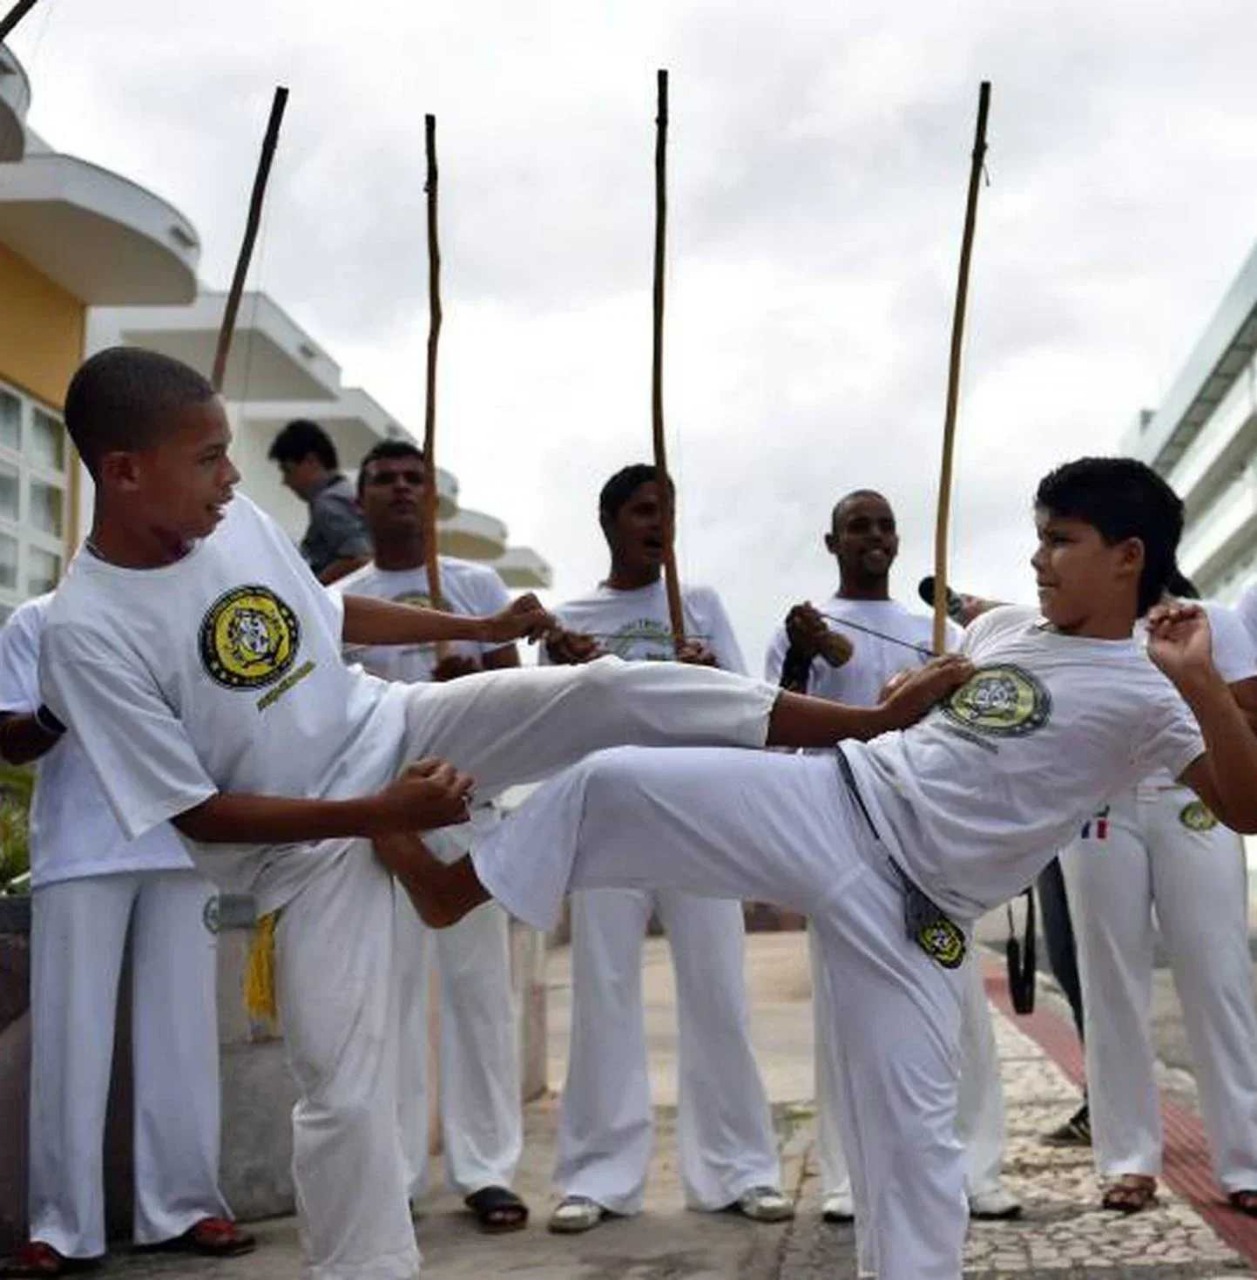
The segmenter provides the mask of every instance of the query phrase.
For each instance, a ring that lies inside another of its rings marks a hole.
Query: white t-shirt
[[[219,792],[341,800],[374,792],[394,777],[402,762],[405,691],[341,662],[343,600],[318,584],[283,531],[247,498],[236,495],[219,527],[175,564],[147,570],[122,569],[83,551],[74,558],[49,610],[40,665],[40,692],[51,710],[76,732],[123,831],[132,839]],[[317,871],[351,843],[346,840],[275,845],[188,845],[199,868],[225,888],[255,894],[264,912],[282,905]]]
[[[188,870],[192,864],[178,835],[167,823],[153,828],[137,840],[128,840],[118,825],[73,732],[69,732],[36,762],[36,779],[30,814],[31,867],[33,888],[88,876],[140,871]],[[0,711],[31,715],[40,705],[38,667],[42,631],[53,596],[51,592],[20,604],[0,631]]]
[[[660,581],[649,586],[631,590],[617,590],[601,583],[591,595],[568,601],[554,611],[565,628],[594,635],[603,650],[627,661],[671,661],[675,655],[664,582]],[[713,652],[720,669],[746,675],[746,664],[723,605],[716,591],[704,586],[687,586],[681,591],[687,638],[699,639]]]
[[[498,573],[488,566],[453,558],[439,557],[440,586],[445,608],[455,614],[484,617],[498,612],[510,605],[510,596]],[[338,594],[359,595],[430,608],[426,567],[398,571],[384,570],[371,563],[332,584]],[[435,644],[404,646],[345,646],[344,655],[347,662],[360,662],[367,671],[383,679],[411,683],[428,681],[436,661]],[[502,646],[454,641],[448,645],[449,652],[478,659]]]
[[[1251,637],[1236,612],[1214,602],[1202,602],[1210,624],[1213,663],[1226,684],[1234,684],[1257,676],[1257,643]],[[1137,790],[1144,793],[1170,789],[1187,790],[1168,771],[1160,770],[1138,783]],[[1141,620],[1136,626],[1136,637],[1146,647],[1146,631]]]
[[[923,664],[932,654],[933,621],[930,616],[912,612],[896,601],[851,600],[835,595],[816,608],[823,615],[828,615],[828,626],[851,642],[854,651],[849,661],[837,669],[818,656],[811,663],[807,693],[850,706],[876,706],[881,689],[894,673]],[[766,656],[765,673],[768,681],[779,684],[789,640],[783,623],[775,632]],[[955,649],[961,641],[962,631],[949,621],[947,630],[948,648]],[[878,637],[853,627],[845,627],[837,619],[846,619],[882,634]]]
[[[1205,749],[1197,724],[1171,683],[1149,660],[1137,640],[1098,640],[1061,635],[1048,629],[1036,610],[1002,606],[978,618],[966,631],[963,648],[978,668],[972,678],[916,725],[863,742],[841,744],[882,841],[911,878],[943,908],[969,920],[1020,892],[1104,801],[1160,768],[1177,778]]]

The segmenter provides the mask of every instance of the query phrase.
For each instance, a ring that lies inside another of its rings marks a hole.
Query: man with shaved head
[[[887,680],[898,671],[920,665],[930,654],[932,618],[909,611],[889,596],[889,575],[898,553],[899,539],[894,512],[884,495],[869,489],[855,489],[835,504],[823,545],[838,565],[839,583],[836,593],[818,607],[806,602],[792,608],[771,643],[766,662],[766,677],[792,689],[854,705],[875,705]],[[966,1146],[968,1194],[973,1217],[1015,1217],[1021,1207],[1000,1185],[1004,1137],[1003,1101],[991,1021],[976,963],[970,962],[964,1011],[962,1076],[957,1128]],[[818,1136],[824,1192],[823,1217],[832,1222],[850,1221],[860,1210],[859,1109],[847,1097],[844,1048],[825,1013],[827,1001],[821,997],[825,977],[814,935],[810,933],[815,1000]],[[850,1170],[844,1149],[853,1155]]]

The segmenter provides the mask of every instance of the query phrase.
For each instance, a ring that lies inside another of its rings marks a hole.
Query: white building
[[[1167,479],[1184,500],[1186,523],[1179,556],[1181,567],[1206,597],[1229,601],[1257,574],[1257,253],[1255,246],[1156,411],[1144,411],[1122,440],[1122,451],[1149,463]]]

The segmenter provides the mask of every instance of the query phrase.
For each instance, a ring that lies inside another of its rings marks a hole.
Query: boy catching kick
[[[848,1039],[851,1097],[877,1139],[862,1152],[873,1239],[865,1254],[881,1280],[959,1280],[966,1223],[963,1152],[954,1132],[963,961],[972,920],[1022,890],[1102,800],[1161,767],[1180,778],[1230,827],[1257,831],[1257,740],[1212,663],[1207,620],[1195,606],[1158,606],[1149,614],[1147,656],[1131,635],[1135,619],[1158,601],[1171,574],[1182,521],[1181,501],[1151,469],[1130,459],[1082,459],[1047,475],[1037,490],[1035,569],[1042,612],[1012,607],[991,610],[969,628],[963,645],[976,670],[918,725],[865,742],[844,742],[835,755],[794,756],[717,750],[602,752],[552,781],[469,859],[441,872],[412,838],[392,837],[376,842],[431,922],[450,921],[489,893],[538,928],[551,925],[567,890],[628,884],[775,901],[810,915],[823,952],[832,1018]]]
[[[64,405],[67,428],[97,485],[92,531],[50,606],[41,661],[42,723],[72,726],[124,832],[131,840],[165,819],[175,822],[202,870],[226,887],[255,894],[261,912],[282,911],[276,931],[278,996],[289,1063],[297,1082],[293,1165],[306,1276],[319,1280],[412,1280],[419,1267],[397,1128],[393,881],[371,855],[368,839],[466,821],[472,780],[449,764],[423,758],[397,777],[405,761],[438,754],[477,775],[482,795],[555,772],[595,749],[622,742],[813,746],[909,724],[970,672],[965,659],[939,659],[878,709],[852,709],[794,695],[708,668],[601,661],[587,666],[492,672],[447,684],[389,684],[342,665],[341,647],[467,640],[496,646],[549,631],[553,619],[530,597],[489,618],[448,615],[386,601],[330,594],[314,579],[283,532],[247,499],[232,497],[238,474],[227,456],[231,435],[222,405],[205,379],[180,362],[132,347],[93,355],[72,379]]]

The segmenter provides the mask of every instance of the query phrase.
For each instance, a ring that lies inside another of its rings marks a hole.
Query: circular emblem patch
[[[949,919],[939,918],[922,926],[918,932],[917,941],[924,951],[941,966],[948,969],[958,968],[965,958],[967,947],[964,932]]]
[[[220,900],[217,894],[207,898],[202,915],[203,923],[208,932],[212,934],[218,934],[220,927]]]
[[[292,609],[266,586],[244,585],[225,593],[209,608],[201,624],[199,642],[201,660],[206,671],[216,683],[231,689],[256,689],[274,682],[290,668],[300,647],[300,625]]]
[[[1010,663],[982,668],[942,703],[942,711],[953,722],[970,730],[996,736],[1023,736],[1038,730],[1049,721],[1052,701],[1047,690],[1033,674]]]
[[[1183,807],[1179,814],[1179,818],[1182,825],[1190,830],[1203,832],[1211,830],[1218,825],[1218,820],[1209,808],[1200,800],[1193,800]]]

